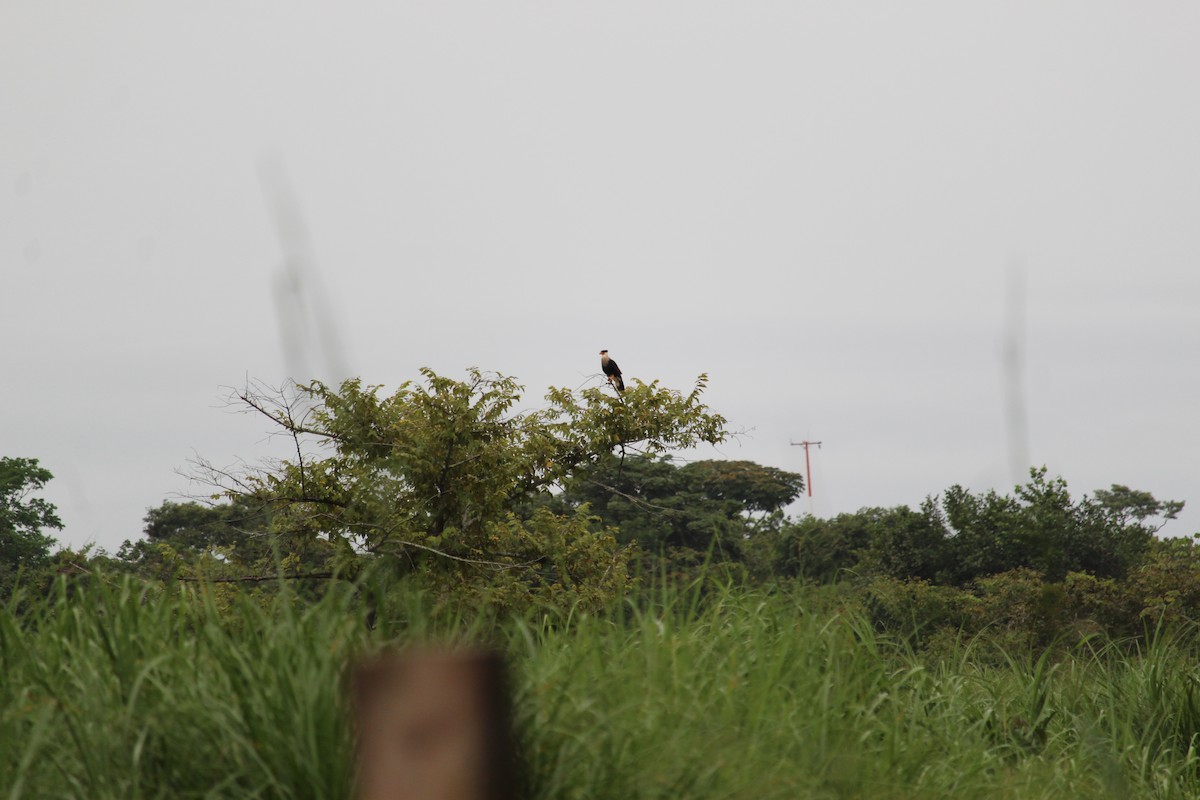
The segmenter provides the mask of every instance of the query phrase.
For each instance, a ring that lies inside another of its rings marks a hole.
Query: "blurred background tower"
[[[273,291],[287,378],[299,382],[316,379],[336,384],[351,375],[334,313],[316,261],[298,200],[289,180],[284,162],[280,156],[267,156],[259,160],[259,176],[266,204],[274,218],[283,258],[273,282]]]
[[[1003,371],[1005,390],[1005,408],[1010,478],[1014,485],[1022,484],[1028,476],[1030,466],[1028,425],[1024,382],[1026,334],[1026,284],[1024,263],[1015,258],[1007,269],[1005,312],[1005,329],[1003,345]]]

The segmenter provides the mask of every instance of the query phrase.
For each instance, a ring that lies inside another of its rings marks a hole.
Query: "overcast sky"
[[[139,534],[146,509],[194,488],[176,473],[195,452],[220,464],[269,453],[263,422],[222,409],[222,387],[330,369],[314,348],[290,354],[280,333],[294,324],[280,293],[282,263],[300,238],[280,239],[275,208],[291,198],[306,222],[309,289],[338,334],[349,371],[392,387],[426,365],[454,376],[473,365],[518,376],[535,403],[549,385],[578,386],[598,371],[597,350],[607,347],[630,376],[686,388],[700,371],[711,375],[710,405],[749,435],[704,457],[744,458],[803,472],[803,451],[788,442],[813,439],[814,497],[792,508],[827,515],[873,505],[915,504],[953,484],[1008,491],[1015,478],[1004,353],[1010,294],[1024,299],[1022,388],[1029,461],[1064,477],[1077,495],[1120,482],[1190,506],[1164,534],[1200,532],[1200,3],[920,3],[701,2],[276,4],[42,3],[0,0],[0,455],[36,457],[57,476],[46,491],[66,522],[62,542],[112,547]],[[1010,275],[1024,274],[1024,291],[1008,292]]]

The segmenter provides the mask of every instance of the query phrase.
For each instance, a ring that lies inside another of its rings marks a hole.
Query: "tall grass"
[[[351,744],[341,699],[344,666],[366,651],[416,638],[487,637],[511,653],[518,719],[532,798],[1186,798],[1200,796],[1200,676],[1186,636],[1160,636],[1140,655],[1098,643],[1068,659],[1014,653],[1003,667],[973,656],[974,644],[966,641],[934,665],[872,629],[859,617],[816,610],[788,595],[728,590],[696,600],[685,592],[637,597],[603,615],[545,612],[502,621],[431,610],[417,590],[369,585],[301,605],[284,590],[268,598],[218,595],[202,587],[154,588],[124,580],[66,588],[22,617],[0,611],[0,798],[335,798],[351,796]]]
[[[167,593],[124,580],[115,586],[97,584],[75,597],[60,596],[53,605],[19,623],[10,616],[0,617],[0,664],[5,678],[0,693],[1,778],[9,797],[141,798],[190,796],[319,798],[340,796],[350,780],[349,753],[341,711],[338,667],[350,651],[353,619],[328,606],[299,611],[291,607],[285,594],[268,609],[247,601],[237,602],[232,613],[222,614],[205,590],[186,587]]]

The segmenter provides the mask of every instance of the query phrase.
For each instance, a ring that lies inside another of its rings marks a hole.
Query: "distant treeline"
[[[318,598],[331,582],[352,580],[367,569],[421,584],[444,602],[520,610],[541,603],[600,609],[637,581],[688,585],[698,580],[815,591],[866,614],[880,630],[900,633],[925,646],[987,629],[1022,645],[1042,646],[1098,633],[1134,641],[1164,622],[1200,620],[1200,552],[1192,538],[1159,539],[1158,532],[1184,505],[1119,485],[1077,498],[1043,467],[1010,493],[975,493],[954,485],[918,507],[870,508],[826,519],[784,513],[804,489],[803,476],[746,461],[678,461],[672,452],[728,438],[724,420],[701,403],[705,377],[687,394],[632,380],[627,392],[550,390],[541,410],[515,412],[522,390],[511,378],[475,371],[459,382],[425,370],[421,383],[405,383],[391,396],[352,380],[334,389],[317,382],[288,392],[251,387],[235,398],[295,441],[295,458],[234,474],[199,463],[197,476],[212,484],[211,504],[166,502],[147,513],[142,537],[130,539],[116,552],[54,550],[46,529],[60,526],[52,506],[33,497],[51,476],[32,459],[3,459],[0,468],[0,592],[9,595],[16,580],[33,589],[64,575],[119,572],[153,582],[204,581],[231,592],[271,593],[282,577],[303,596]]]

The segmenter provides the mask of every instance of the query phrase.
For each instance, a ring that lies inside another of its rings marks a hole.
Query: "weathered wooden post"
[[[504,661],[498,653],[488,651],[426,650],[386,656],[356,668],[352,678],[352,702],[356,721],[359,800],[516,800],[518,788],[516,755]]]

